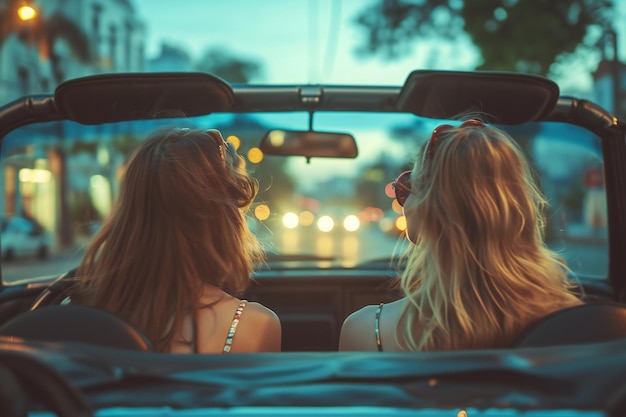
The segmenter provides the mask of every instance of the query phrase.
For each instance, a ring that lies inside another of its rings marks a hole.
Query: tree
[[[199,71],[207,72],[218,76],[231,83],[246,83],[260,76],[262,72],[262,66],[257,62],[236,57],[233,55],[219,48],[209,48],[204,54],[199,61],[196,66]]]
[[[482,62],[476,69],[500,71],[519,71],[547,75],[551,65],[564,55],[578,54],[595,47],[586,37],[589,27],[596,26],[607,29],[613,5],[611,0],[419,0],[380,0],[361,12],[356,19],[356,24],[366,30],[367,40],[360,50],[364,55],[382,54],[388,59],[396,59],[410,53],[414,42],[422,38],[436,38],[453,42],[467,34],[482,53]]]

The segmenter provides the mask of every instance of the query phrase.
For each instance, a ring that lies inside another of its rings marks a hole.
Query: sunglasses
[[[409,170],[401,173],[392,183],[392,187],[395,191],[396,201],[402,206],[403,206],[411,192],[411,171]],[[425,167],[428,161],[432,160],[435,152],[438,139],[441,132],[443,132],[454,128],[455,127],[446,123],[435,128],[425,148],[423,156],[422,167]],[[471,127],[486,127],[481,121],[471,119],[464,122],[458,128]]]
[[[403,206],[407,199],[411,191],[411,170],[402,172],[393,182],[392,187],[395,192],[395,196],[396,200],[400,206]]]
[[[225,159],[226,155],[227,144],[222,137],[220,132],[214,129],[207,129],[206,132],[208,136],[212,139],[217,146],[220,152],[222,159]]]
[[[426,146],[423,156],[422,166],[425,166],[427,162],[432,160],[435,152],[439,136],[443,132],[455,128],[455,127],[449,124],[444,124],[435,128]],[[483,123],[477,120],[471,119],[463,122],[458,128],[471,127],[486,127]]]

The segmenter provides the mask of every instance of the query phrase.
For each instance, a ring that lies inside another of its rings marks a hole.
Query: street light
[[[605,29],[605,43],[608,43],[612,48],[612,58],[610,62],[611,75],[613,91],[613,113],[617,116],[621,116],[621,93],[620,70],[620,64],[618,56],[618,40],[616,30],[612,27]]]
[[[17,14],[20,20],[24,21],[28,21],[33,19],[37,16],[37,12],[35,8],[34,9],[31,5],[25,4],[24,4],[17,9]]]

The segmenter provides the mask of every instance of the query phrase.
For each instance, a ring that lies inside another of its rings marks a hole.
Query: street
[[[345,232],[327,233],[312,230],[294,229],[286,229],[274,235],[272,250],[278,253],[292,255],[313,254],[320,257],[334,257],[343,267],[350,267],[367,260],[381,259],[400,254],[405,243],[404,238],[397,238],[386,234],[374,228],[364,228],[358,234]],[[77,266],[84,252],[84,244],[75,248],[53,251],[48,259],[24,258],[2,263],[2,278],[5,283],[14,283],[24,279],[29,281],[38,280],[60,275]],[[608,244],[601,245],[594,241],[581,239],[552,245],[552,249],[558,251],[566,260],[574,272],[584,275],[606,277],[608,270]]]
[[[84,252],[84,248],[67,249],[59,251],[53,251],[50,255],[48,259],[42,260],[33,257],[17,259],[9,262],[2,261],[2,276],[3,282],[12,283],[25,279],[32,281],[43,279],[53,276],[58,276],[77,266]]]
[[[388,257],[400,250],[405,241],[404,238],[397,238],[386,234],[375,228],[362,228],[359,233],[336,232],[326,233],[308,229],[285,229],[276,234],[268,233],[259,237],[268,247],[268,251],[291,255],[312,254],[321,257],[334,257],[343,266],[350,267],[360,262]],[[58,276],[77,266],[84,252],[85,243],[79,247],[57,251],[53,251],[48,259],[24,258],[2,263],[2,277],[4,282],[12,283],[25,279],[37,278],[41,279],[52,276]]]

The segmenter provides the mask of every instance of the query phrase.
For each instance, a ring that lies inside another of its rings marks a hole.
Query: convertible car
[[[52,93],[24,97],[0,107],[2,205],[4,216],[27,214],[55,235],[46,261],[18,260],[3,265],[0,298],[0,408],[2,416],[89,416],[331,415],[516,416],[614,416],[626,414],[626,223],[626,124],[588,100],[562,96],[554,81],[528,74],[415,70],[402,85],[372,86],[316,85],[236,85],[206,73],[152,73],[102,74],[66,81]],[[394,286],[407,243],[401,209],[393,199],[392,179],[408,168],[435,126],[469,112],[480,113],[485,121],[509,132],[529,156],[550,203],[545,242],[564,257],[572,270],[571,279],[581,284],[583,306],[552,314],[526,330],[508,349],[418,353],[336,352],[342,320],[362,306],[395,300],[398,296]],[[117,317],[79,305],[65,305],[73,273],[88,242],[117,195],[120,175],[130,153],[150,131],[168,125],[219,129],[244,157],[261,190],[247,221],[267,249],[267,261],[258,266],[245,298],[262,303],[278,313],[283,327],[282,353],[217,355],[172,355],[153,352],[143,336]]]

